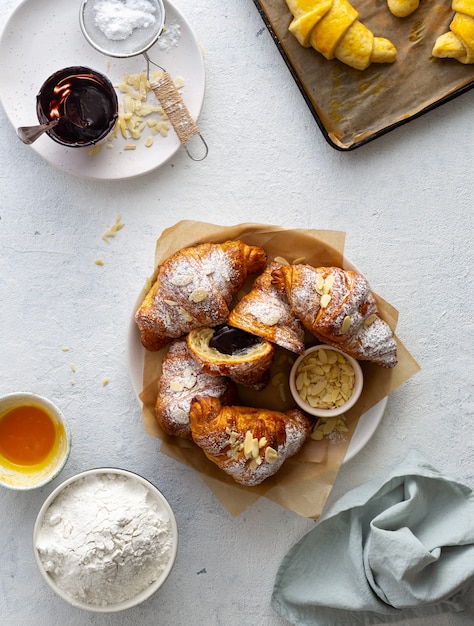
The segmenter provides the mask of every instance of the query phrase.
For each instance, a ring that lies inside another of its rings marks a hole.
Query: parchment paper
[[[351,4],[359,11],[359,19],[378,36],[389,38],[399,51],[394,64],[373,64],[363,71],[353,69],[336,60],[327,60],[315,50],[304,48],[288,30],[292,17],[285,0],[254,0],[272,31],[276,42],[327,140],[336,148],[346,150],[357,146],[447,100],[474,86],[474,65],[464,65],[453,59],[437,59],[430,56],[436,37],[448,31],[453,14],[450,0],[421,0],[419,8],[410,16],[399,19],[390,13],[385,0],[373,0],[369,3],[362,0],[351,0]]]
[[[204,454],[193,442],[169,436],[163,432],[155,418],[154,409],[157,393],[157,381],[161,373],[161,364],[166,348],[157,352],[144,351],[143,388],[140,395],[143,405],[143,424],[147,433],[160,439],[162,452],[196,469],[226,509],[233,515],[238,515],[262,495],[303,516],[313,518],[319,517],[333,485],[360,416],[417,372],[420,367],[397,338],[399,362],[394,369],[386,369],[361,362],[365,376],[363,393],[355,407],[346,413],[347,434],[320,441],[309,440],[298,455],[287,460],[277,474],[254,488],[240,486],[206,458]],[[180,248],[204,242],[220,242],[230,239],[239,239],[250,245],[258,245],[264,248],[270,261],[277,255],[291,261],[304,256],[306,262],[316,266],[331,265],[348,268],[350,264],[344,260],[344,233],[335,231],[291,230],[269,225],[244,224],[228,227],[192,221],[182,221],[162,233],[156,244],[155,263],[156,267]],[[262,393],[239,388],[241,405],[262,406],[283,410],[294,406],[288,388],[283,396],[271,382]],[[295,356],[283,350],[277,350],[272,373],[281,372],[288,373]],[[389,304],[376,295],[381,316],[395,330],[399,313]],[[254,276],[249,278],[247,289],[254,280]]]

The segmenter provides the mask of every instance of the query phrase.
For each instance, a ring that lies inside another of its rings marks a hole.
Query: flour
[[[67,486],[48,509],[37,537],[36,546],[45,569],[63,591],[70,597],[92,605],[103,606],[128,600],[144,590],[159,577],[171,558],[173,544],[171,525],[168,513],[152,493],[143,485],[125,476],[112,473],[89,475]]]
[[[156,20],[154,15],[156,8],[152,3],[147,0],[126,0],[123,2],[120,0],[101,0],[94,7],[95,24],[104,34],[109,40],[124,40],[128,38],[135,29],[147,28],[155,24]]]

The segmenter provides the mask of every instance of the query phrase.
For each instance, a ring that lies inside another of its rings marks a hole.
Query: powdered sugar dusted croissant
[[[452,0],[452,8],[455,14],[449,27],[450,31],[438,37],[432,51],[432,56],[440,58],[453,58],[464,64],[469,64],[474,63],[474,0]]]
[[[280,346],[290,351],[300,354],[305,351],[304,338],[304,329],[301,323],[293,314],[283,286],[274,284],[272,275],[273,271],[282,266],[272,261],[255,281],[251,290],[232,310],[229,317],[229,325],[236,327],[259,336]]]
[[[365,69],[372,63],[392,63],[396,60],[397,50],[390,40],[384,38],[376,37],[358,18],[358,13],[348,0],[287,0],[287,4],[294,17],[288,29],[304,47],[312,47],[319,52],[327,59],[336,58],[347,65],[359,70]]]
[[[283,285],[293,312],[302,322],[308,330],[324,343],[336,346],[356,359],[369,361],[385,367],[394,367],[397,362],[397,346],[391,330],[387,323],[378,316],[377,305],[367,280],[361,274],[336,267],[322,267],[316,268],[309,265],[281,266],[273,272],[273,279],[277,285]]]
[[[259,484],[277,472],[286,459],[297,453],[310,434],[314,420],[296,408],[284,413],[269,410],[237,406],[223,406],[217,398],[198,396],[192,401],[190,414],[192,437],[196,444],[201,447],[208,458],[240,484],[250,486]]]
[[[156,419],[166,433],[170,435],[191,439],[190,418],[189,413],[192,399],[199,394],[204,394],[221,398],[221,402],[236,402],[236,390],[228,379],[218,376],[212,376],[204,372],[191,355],[184,339],[177,339],[171,343],[162,363],[162,374],[158,382],[158,393],[155,408]]]
[[[247,245],[240,241],[228,241],[221,244],[205,243],[182,249],[164,262],[159,268],[157,278],[135,315],[135,319],[140,331],[142,344],[149,350],[157,350],[166,345],[173,339],[181,336],[196,328],[206,326],[215,326],[226,322],[229,314],[229,306],[235,293],[241,288],[247,276],[260,270],[266,264],[266,254],[261,247]]]
[[[274,354],[274,348],[272,344],[256,336],[234,328],[224,326],[213,328],[208,327],[193,330],[186,337],[188,347],[194,358],[204,371],[212,375],[227,376],[235,383],[258,390],[262,389],[267,383],[269,378],[269,369],[272,363]]]

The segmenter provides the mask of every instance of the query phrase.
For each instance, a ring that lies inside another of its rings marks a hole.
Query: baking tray
[[[263,20],[327,142],[334,148],[341,151],[353,150],[449,101],[474,87],[474,65],[464,65],[453,59],[436,59],[431,56],[432,47],[437,37],[448,30],[453,14],[449,0],[421,0],[420,6],[412,15],[405,18],[397,18],[390,13],[385,0],[373,0],[369,5],[361,0],[352,0],[352,4],[359,12],[359,19],[378,36],[390,39],[398,49],[397,60],[392,64],[374,64],[362,71],[351,68],[334,59],[329,61],[313,49],[302,47],[288,30],[292,17],[285,0],[253,0]]]

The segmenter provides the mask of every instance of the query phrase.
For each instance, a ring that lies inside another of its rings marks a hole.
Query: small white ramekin
[[[290,390],[295,401],[301,409],[308,413],[317,417],[324,417],[328,418],[340,415],[354,406],[361,394],[363,387],[363,372],[357,360],[335,347],[323,344],[309,348],[301,355],[295,361],[290,372],[289,381]],[[296,386],[296,380],[301,362],[309,355],[320,349],[327,351],[333,351],[342,354],[354,371],[355,377],[354,387],[351,395],[347,401],[339,407],[332,409],[313,407],[302,398]]]
[[[137,474],[123,469],[103,467],[84,471],[66,480],[57,487],[44,502],[37,516],[33,532],[33,543],[34,555],[39,571],[50,588],[60,597],[71,605],[86,611],[101,613],[110,613],[122,611],[139,605],[157,592],[167,579],[175,563],[178,546],[178,530],[176,520],[172,508],[162,493],[149,481]],[[89,604],[71,596],[57,584],[45,567],[36,544],[48,509],[67,487],[78,481],[90,477],[98,476],[102,474],[109,474],[126,477],[132,484],[144,486],[149,492],[150,497],[157,502],[164,516],[169,520],[171,536],[171,548],[169,558],[156,580],[140,592],[129,599],[119,602],[102,605]]]
[[[45,465],[19,466],[11,463],[0,454],[0,484],[8,488],[16,490],[28,490],[44,486],[55,478],[63,468],[69,456],[71,445],[71,435],[69,425],[61,411],[55,404],[43,396],[30,392],[16,392],[0,396],[0,418],[7,412],[17,407],[30,405],[37,406],[45,411],[51,418],[57,427],[56,432],[57,439],[54,452]]]

